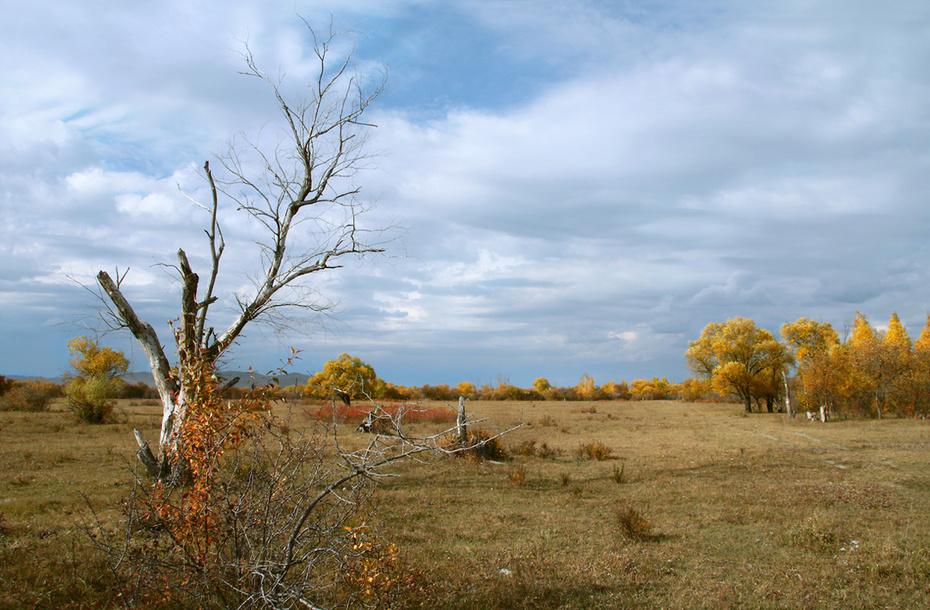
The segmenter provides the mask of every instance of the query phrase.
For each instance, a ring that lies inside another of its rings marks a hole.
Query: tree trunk
[[[796,416],[795,415],[792,408],[790,396],[790,390],[786,373],[782,372],[785,390],[785,405],[788,416],[792,419]]]
[[[176,445],[178,428],[184,419],[187,402],[187,391],[184,385],[187,369],[192,361],[200,357],[200,347],[196,331],[197,313],[196,292],[199,280],[197,274],[193,273],[183,250],[178,250],[178,256],[182,279],[182,311],[180,328],[176,334],[178,361],[178,370],[174,375],[161,343],[153,327],[139,318],[121,292],[119,285],[104,271],[98,272],[98,282],[116,308],[120,319],[135,337],[148,358],[156,388],[163,406],[163,413],[159,441],[159,455],[157,460],[140,432],[136,430],[135,435],[139,448],[138,457],[152,477],[164,482],[178,480],[179,473],[172,471],[172,454]]]
[[[155,457],[139,431],[135,431],[135,435],[140,448],[139,456],[150,475],[161,480],[170,478],[170,464],[167,458],[167,448],[173,441],[176,425],[180,420],[179,414],[182,410],[183,393],[177,377],[171,375],[171,368],[154,328],[139,318],[121,292],[117,283],[105,272],[101,271],[97,275],[98,282],[116,308],[120,319],[135,337],[146,354],[157,390],[163,406],[163,412],[159,443],[159,458],[154,465]]]

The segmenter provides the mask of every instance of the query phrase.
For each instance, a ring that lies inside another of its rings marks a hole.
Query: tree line
[[[472,382],[460,382],[454,385],[444,384],[435,385],[405,386],[385,381],[376,375],[373,367],[356,357],[344,353],[325,364],[322,370],[313,375],[305,386],[285,388],[285,392],[298,393],[307,398],[340,400],[346,404],[362,399],[381,400],[456,400],[461,396],[471,400],[563,400],[568,401],[693,399],[694,383],[676,384],[663,377],[636,380],[631,383],[611,381],[598,386],[590,375],[584,374],[575,386],[555,387],[544,377],[537,378],[529,389],[518,387],[502,376],[494,383],[476,384]]]
[[[768,330],[756,327],[754,320],[736,317],[723,323],[710,322],[696,341],[690,343],[685,355],[690,369],[707,389],[720,395],[737,397],[744,404],[747,413],[764,405],[768,412],[780,410],[787,397],[800,410],[816,410],[823,406],[834,415],[882,417],[889,414],[912,417],[930,415],[930,314],[919,337],[913,342],[896,313],[892,314],[886,329],[879,330],[872,326],[862,313],[857,312],[850,332],[842,339],[830,324],[803,318],[781,326],[781,342]]]

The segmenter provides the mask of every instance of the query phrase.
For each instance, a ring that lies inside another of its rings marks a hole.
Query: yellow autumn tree
[[[818,409],[822,404],[833,409],[838,400],[837,394],[836,357],[835,351],[840,345],[839,335],[829,323],[818,322],[804,317],[795,322],[782,325],[781,334],[797,363],[797,374],[799,407],[803,410]]]
[[[874,413],[879,419],[887,412],[905,412],[911,404],[909,383],[913,366],[912,358],[913,352],[911,340],[896,313],[892,314],[886,331],[882,333],[875,330],[861,312],[857,312],[850,338],[844,346],[846,361],[844,384],[844,394],[850,408],[861,413]]]
[[[782,328],[782,335],[798,357],[799,401],[809,409],[824,405],[834,412],[881,417],[886,414],[913,415],[930,412],[930,315],[920,339],[913,344],[897,313],[892,313],[886,329],[882,332],[873,327],[862,312],[857,312],[849,336],[845,342],[839,343],[834,331],[829,326],[811,322],[803,318]]]
[[[765,399],[772,411],[774,394],[770,393],[769,379],[779,376],[792,360],[784,344],[778,342],[768,330],[757,328],[753,320],[736,317],[724,323],[711,323],[706,326],[699,339],[690,343],[685,356],[691,371],[710,382],[714,390],[724,396],[731,395],[738,397],[743,403],[747,413],[752,412],[752,401]]]
[[[800,367],[810,359],[823,355],[840,343],[838,334],[829,323],[817,322],[804,317],[794,322],[783,325],[781,329],[781,335],[793,353]]]
[[[672,392],[672,384],[665,378],[652,377],[651,379],[642,379],[634,380],[630,386],[630,391],[631,399],[636,400],[667,400]]]
[[[120,381],[120,376],[125,374],[128,369],[129,363],[122,352],[106,347],[100,347],[97,342],[85,336],[72,338],[68,343],[71,358],[70,363],[77,374],[68,381],[65,391],[68,398],[69,407],[78,419],[90,423],[102,423],[108,418],[113,408],[112,399],[115,395]]]
[[[879,389],[881,382],[881,341],[877,332],[868,321],[864,314],[857,312],[850,335],[837,358],[837,367],[842,373],[839,382],[841,396],[847,408],[859,414],[866,414],[873,412],[881,417],[881,406],[879,402]]]
[[[619,383],[611,381],[601,387],[601,392],[606,398],[614,400],[629,400],[632,396],[628,383],[624,380]]]
[[[902,413],[911,407],[912,397],[912,385],[913,377],[911,372],[914,365],[914,357],[911,339],[895,311],[889,321],[888,328],[885,332],[881,344],[881,361],[883,386],[880,391],[885,406],[898,413]]]
[[[914,343],[913,347],[912,384],[914,415],[930,416],[930,314],[928,314],[923,328],[919,337]]]
[[[128,369],[129,363],[122,352],[114,350],[108,347],[100,347],[97,342],[85,336],[72,338],[68,343],[68,348],[72,357],[69,363],[75,370],[78,376],[87,377],[94,375],[98,375],[110,378],[116,378],[125,374]]]
[[[595,384],[594,379],[586,373],[581,376],[579,383],[575,386],[574,391],[577,398],[581,400],[596,400],[600,399],[600,394],[599,389]]]
[[[457,385],[458,395],[464,397],[469,398],[477,396],[477,390],[472,382],[459,382]]]
[[[359,358],[343,353],[335,359],[325,363],[323,370],[311,377],[307,385],[307,393],[311,396],[319,398],[339,398],[347,405],[351,405],[351,400],[366,397],[377,398],[383,382],[377,377],[373,368]]]

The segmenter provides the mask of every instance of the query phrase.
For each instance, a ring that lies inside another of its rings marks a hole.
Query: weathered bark
[[[137,452],[137,457],[146,469],[150,478],[155,479],[159,478],[160,472],[160,467],[148,444],[138,429],[134,429],[134,434],[137,442],[140,448]]]
[[[784,380],[785,396],[785,405],[787,414],[789,418],[793,419],[795,416],[792,406],[790,396],[790,389],[788,381],[787,376],[784,372],[782,372],[783,382]]]
[[[459,399],[457,421],[457,430],[459,443],[466,444],[468,440],[466,423],[465,400],[463,396],[460,396]]]
[[[100,271],[97,276],[98,282],[116,308],[120,319],[135,337],[146,355],[163,408],[163,414],[159,445],[163,452],[173,434],[178,408],[179,383],[177,379],[171,375],[171,368],[163,348],[153,327],[139,318],[120,290],[119,285],[104,271]],[[137,438],[142,438],[140,433]]]

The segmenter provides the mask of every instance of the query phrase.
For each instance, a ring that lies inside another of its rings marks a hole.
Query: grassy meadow
[[[469,402],[469,416],[485,418],[488,431],[525,424],[502,439],[510,458],[497,464],[458,458],[405,463],[393,471],[401,476],[384,479],[376,496],[375,524],[381,537],[398,545],[402,569],[413,577],[393,608],[930,608],[930,422],[900,419],[839,421],[822,424],[775,414],[744,415],[742,405],[653,402]],[[122,401],[113,424],[77,424],[60,403],[47,413],[0,412],[0,608],[120,607],[103,559],[94,551],[80,525],[88,513],[85,496],[104,521],[117,519],[116,503],[128,493],[135,446],[131,428],[139,427],[154,441],[161,413],[154,401]],[[352,422],[340,427],[344,448],[364,441]],[[295,407],[291,426],[307,425],[316,406]],[[430,433],[445,425],[424,423],[407,426],[406,433]]]

